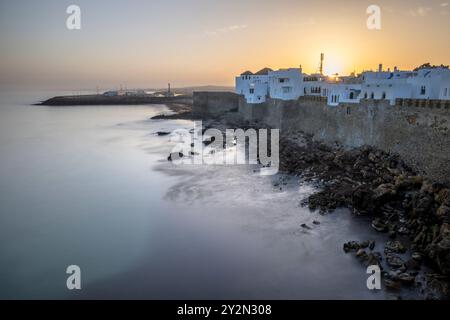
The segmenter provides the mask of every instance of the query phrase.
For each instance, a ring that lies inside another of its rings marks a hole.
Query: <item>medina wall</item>
[[[243,120],[265,124],[273,128],[279,128],[282,135],[287,135],[293,132],[302,131],[313,135],[314,139],[330,143],[337,142],[349,148],[365,145],[372,145],[385,151],[397,153],[408,163],[416,169],[436,180],[450,180],[450,102],[436,101],[398,100],[394,106],[389,105],[389,101],[373,100],[364,100],[358,104],[344,104],[334,107],[327,106],[325,99],[320,97],[302,97],[294,101],[285,101],[269,98],[265,103],[257,104],[247,104],[243,96],[238,96],[237,104],[240,116]]]
[[[204,115],[213,116],[219,115],[231,111],[236,110],[237,112],[238,106],[239,97],[237,94],[230,92],[208,92],[194,92],[193,97],[193,113],[200,116]]]

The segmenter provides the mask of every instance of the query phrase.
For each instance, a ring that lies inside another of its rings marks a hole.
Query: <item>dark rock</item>
[[[420,262],[414,259],[409,259],[406,263],[406,267],[411,270],[411,269],[414,270],[419,270],[420,268]]]
[[[405,263],[400,257],[393,254],[386,254],[387,264],[391,267],[395,269],[405,266]]]
[[[450,275],[450,224],[446,223],[443,223],[440,229],[438,237],[427,247],[427,251],[430,258],[432,258],[439,268],[440,272],[445,275]]]
[[[363,249],[359,249],[356,253],[356,257],[367,257],[367,254],[365,250]]]
[[[360,249],[361,247],[359,243],[355,241],[350,241],[346,243],[344,243],[343,248],[343,250],[347,253],[351,251],[356,251]]]
[[[373,200],[377,202],[377,204],[381,205],[390,200],[396,195],[396,190],[394,185],[389,183],[385,183],[387,184],[382,184],[377,187],[374,191]]]
[[[318,225],[320,224],[320,222],[315,220],[314,219],[313,224]]]
[[[304,223],[300,225],[302,226],[300,227],[302,227],[309,230],[312,228],[310,227]],[[281,191],[281,188],[280,189]]]
[[[381,222],[379,218],[377,218],[373,220],[371,225],[376,231],[381,232],[386,232],[388,229],[387,225],[382,222]]]
[[[163,136],[171,134],[169,133],[171,132],[159,131],[155,133],[159,136]]]
[[[372,250],[375,248],[375,241],[370,241],[369,245],[369,249]]]
[[[178,152],[176,153],[172,153],[168,156],[167,160],[170,161],[176,160],[182,158],[184,156],[182,152]]]
[[[407,273],[400,273],[397,277],[397,279],[403,283],[408,284],[412,284],[415,280],[415,276],[412,275]]]
[[[440,190],[436,197],[436,201],[440,204],[443,204],[447,206],[450,206],[450,189],[443,189],[441,190]]]
[[[388,279],[385,279],[385,284],[386,288],[395,290],[399,290],[401,288],[401,284],[397,281],[392,280]]]
[[[406,252],[406,249],[404,245],[398,241],[388,241],[385,246],[384,252],[387,254],[390,253],[402,253]]]
[[[382,257],[381,253],[377,252],[369,252],[367,255],[366,264],[367,266],[372,265],[377,265],[382,269],[381,263],[382,259]]]

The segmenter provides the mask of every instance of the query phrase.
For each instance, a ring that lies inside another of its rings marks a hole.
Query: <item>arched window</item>
[[[374,99],[374,93],[372,91],[371,95],[371,99]]]

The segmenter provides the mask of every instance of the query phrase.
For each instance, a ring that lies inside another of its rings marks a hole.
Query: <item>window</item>
[[[284,83],[285,81],[285,79],[284,78],[280,78],[279,81],[279,83]]]
[[[426,93],[426,86],[421,86],[421,90],[420,93],[421,95],[425,95]]]
[[[368,95],[367,92],[365,92],[364,97],[364,99],[367,99]]]
[[[290,87],[282,87],[283,94],[284,93],[290,93],[292,88]]]
[[[349,97],[349,99],[354,99],[354,92],[350,92]]]
[[[444,96],[447,96],[448,92],[448,88],[445,88],[444,92]]]
[[[384,91],[382,94],[382,99],[386,99],[386,94]]]
[[[254,94],[254,88],[250,88],[249,91],[250,94]]]
[[[374,99],[374,93],[372,91],[371,95],[371,99]]]

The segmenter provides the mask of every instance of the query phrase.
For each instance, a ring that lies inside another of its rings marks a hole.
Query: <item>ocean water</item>
[[[177,299],[384,299],[391,296],[386,290],[368,290],[366,269],[350,254],[344,254],[342,244],[350,240],[377,240],[377,249],[381,251],[381,236],[373,231],[364,217],[353,217],[346,209],[324,216],[300,206],[300,201],[315,189],[293,177],[257,175],[247,166],[176,166],[166,160],[172,146],[168,136],[157,136],[154,132],[193,127],[190,121],[149,120],[154,115],[169,111],[164,105],[122,106],[46,107],[29,105],[51,95],[42,93],[3,93],[0,97],[0,281],[0,299],[101,299],[106,298]],[[66,267],[77,264],[81,270],[81,290],[68,290],[66,286]],[[274,185],[281,177],[287,181],[279,187]],[[309,224],[310,231],[301,227],[302,223]]]

